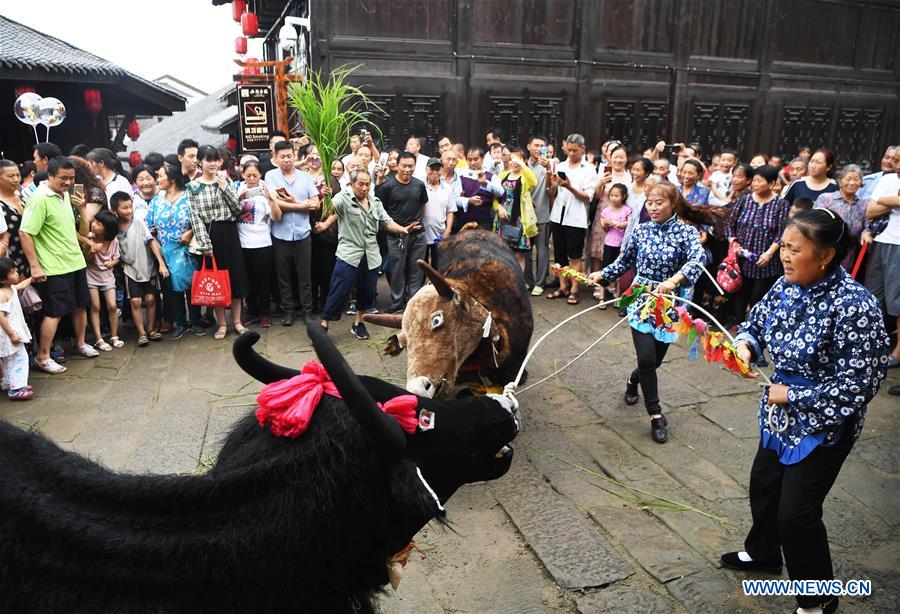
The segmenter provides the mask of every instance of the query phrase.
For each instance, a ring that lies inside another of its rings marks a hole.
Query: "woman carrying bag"
[[[208,256],[214,260],[213,267],[227,272],[230,284],[230,300],[214,307],[218,327],[214,339],[223,340],[226,336],[225,304],[229,302],[234,331],[241,335],[247,330],[241,322],[241,301],[250,288],[243,259],[236,221],[242,212],[232,181],[220,170],[221,160],[218,150],[210,145],[204,145],[199,149],[198,158],[201,164],[202,176],[188,183],[186,190],[197,252],[203,256],[203,261]],[[192,297],[197,288],[192,288]]]
[[[531,192],[538,183],[533,171],[525,164],[522,150],[516,149],[511,152],[510,169],[500,172],[500,182],[503,188],[503,195],[494,197],[494,230],[511,248],[520,267],[524,270],[526,262],[526,255],[531,251],[531,239],[538,234],[537,218],[534,209]]]

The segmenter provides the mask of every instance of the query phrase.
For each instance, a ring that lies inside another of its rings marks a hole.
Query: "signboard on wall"
[[[238,94],[239,122],[241,146],[242,151],[264,151],[269,149],[268,136],[275,128],[276,124],[274,98],[274,87],[270,84],[239,84],[237,88]]]

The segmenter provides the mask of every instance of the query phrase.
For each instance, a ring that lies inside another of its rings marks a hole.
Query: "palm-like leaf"
[[[368,98],[362,90],[348,83],[347,79],[360,65],[339,67],[325,80],[319,72],[311,71],[303,82],[289,84],[289,99],[291,104],[299,113],[308,137],[317,147],[325,172],[329,173],[334,161],[348,144],[353,130],[365,125],[380,136],[380,130],[370,121],[375,113],[384,114],[383,110]],[[331,199],[327,197],[323,209],[323,215],[328,214],[331,206]]]

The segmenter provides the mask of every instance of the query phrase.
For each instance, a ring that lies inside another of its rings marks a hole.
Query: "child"
[[[601,269],[614,262],[619,255],[624,235],[624,231],[631,215],[631,210],[625,203],[628,196],[628,187],[621,183],[617,183],[610,187],[607,195],[608,205],[601,210],[600,222],[605,231],[603,252]],[[608,288],[604,288],[602,300],[608,300],[612,298]]]
[[[111,351],[114,347],[119,348],[124,346],[124,342],[118,337],[118,323],[114,267],[120,262],[119,245],[116,235],[119,229],[117,215],[108,210],[104,209],[98,212],[90,223],[91,254],[88,261],[86,275],[91,301],[91,324],[96,339],[95,348],[104,351]],[[104,298],[108,313],[111,345],[103,339],[100,325],[101,293]]]
[[[811,210],[814,204],[812,200],[808,198],[798,198],[793,201],[789,210],[789,218],[793,217],[798,213],[802,211]]]
[[[33,396],[32,387],[28,385],[29,359],[25,346],[32,338],[24,317],[18,294],[19,290],[25,289],[32,282],[30,277],[21,282],[15,263],[9,257],[1,257],[0,262],[0,312],[0,355],[3,365],[3,381],[8,390],[9,400],[27,400]]]
[[[148,326],[152,327],[156,319],[155,291],[156,287],[156,273],[150,251],[157,262],[160,274],[164,279],[170,275],[163,259],[159,245],[152,236],[144,221],[134,218],[132,197],[124,192],[115,192],[110,199],[110,204],[118,219],[120,256],[125,274],[127,295],[130,300],[132,314],[138,333],[138,347],[146,347],[150,340],[157,341],[162,339],[162,333],[155,329],[146,332],[142,311],[142,301],[146,305]]]

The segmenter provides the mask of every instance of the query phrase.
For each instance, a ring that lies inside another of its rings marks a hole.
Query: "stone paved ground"
[[[623,382],[634,361],[628,330],[623,326],[572,368],[520,397],[526,420],[511,473],[495,483],[471,485],[458,493],[447,507],[453,530],[428,526],[417,539],[427,558],[413,558],[398,592],[382,599],[387,613],[476,612],[787,612],[792,604],[788,598],[747,598],[740,593],[740,576],[717,566],[719,553],[740,546],[749,522],[747,491],[749,470],[758,437],[755,421],[757,388],[714,367],[688,361],[683,348],[674,347],[661,370],[661,389],[670,424],[670,441],[663,446],[651,442],[642,407],[625,407],[621,400]],[[235,419],[251,409],[259,385],[234,366],[227,343],[190,337],[137,349],[132,336],[127,347],[93,360],[72,360],[64,376],[33,376],[38,395],[32,403],[0,403],[0,416],[23,425],[35,425],[59,443],[119,470],[138,472],[194,472],[213,461],[219,442]],[[864,435],[853,450],[826,504],[825,513],[838,578],[871,578],[874,594],[867,599],[845,598],[843,612],[895,612],[900,610],[900,476],[898,399],[887,395],[886,386],[871,405]],[[566,327],[540,351],[529,369],[532,382],[562,365],[616,321],[615,311],[594,312]],[[332,335],[357,370],[403,382],[405,358],[382,358],[377,351],[387,333],[378,329],[369,343],[353,339],[344,320]],[[313,355],[301,327],[269,329],[258,345],[272,360],[299,366]],[[645,505],[650,496],[630,494],[560,459],[645,491],[685,503],[724,519],[719,522],[696,513]],[[535,298],[536,336],[575,310],[565,304]],[[897,384],[900,373],[895,369],[886,384]]]

